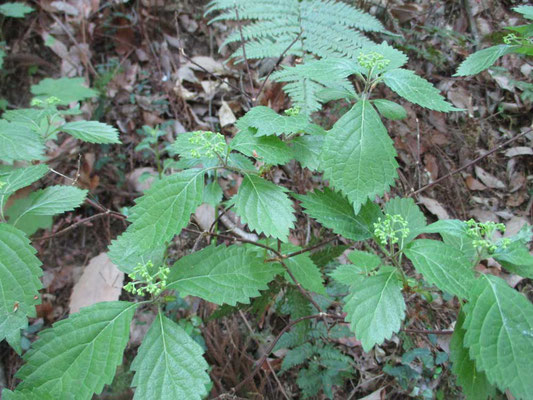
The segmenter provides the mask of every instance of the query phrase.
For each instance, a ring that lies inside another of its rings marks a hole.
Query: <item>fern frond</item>
[[[349,59],[323,59],[321,60],[312,60],[300,65],[292,67],[284,67],[283,69],[272,74],[272,80],[286,83],[284,90],[289,96],[295,106],[300,107],[302,113],[309,115],[321,107],[319,93],[326,88],[331,88],[342,89],[348,93],[354,93],[353,87],[347,77],[355,73],[355,62]]]
[[[252,59],[256,58],[279,57],[291,43],[301,36],[289,53],[300,55],[308,53],[321,57],[353,57],[356,50],[373,42],[364,36],[362,32],[388,33],[381,23],[373,16],[350,5],[333,0],[214,0],[208,4],[206,15],[216,12],[222,13],[210,21],[240,20],[241,29],[234,30],[225,41],[224,45],[245,40],[246,53],[248,58]],[[242,59],[242,48],[232,54],[233,58]]]

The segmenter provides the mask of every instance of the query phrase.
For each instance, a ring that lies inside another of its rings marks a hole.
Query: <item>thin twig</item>
[[[83,219],[77,222],[62,230],[49,235],[41,236],[42,237],[33,238],[32,241],[36,241],[47,240],[55,237],[60,236],[68,232],[81,225],[104,216],[108,216],[110,214],[107,212],[103,212]]]
[[[273,369],[270,363],[267,358],[265,361],[277,384],[281,392],[285,398],[286,400],[290,400],[290,398],[287,394],[282,384],[277,375]]]
[[[245,64],[247,71],[250,87],[251,93],[255,92],[254,91],[254,87],[253,80],[249,64],[246,53],[245,44],[244,38],[242,30],[242,25],[239,16],[238,8],[236,4],[235,6],[236,20],[238,25],[238,29],[239,29],[242,46],[243,56]],[[252,101],[254,101],[255,96],[252,96]]]
[[[222,216],[224,216],[230,209],[234,207],[234,204],[233,204],[228,207],[229,208],[224,209],[212,223],[209,229],[208,228],[208,232],[212,232],[215,226]]]
[[[319,248],[337,239],[337,235],[333,237],[328,239],[324,241],[310,247],[302,249],[298,251],[293,252],[283,256],[285,257],[283,258],[289,258],[308,252],[310,252]]]
[[[344,317],[333,314],[328,314],[320,313],[315,315],[305,316],[301,317],[291,322],[284,327],[266,350],[262,357],[258,361],[256,366],[252,372],[237,385],[232,389],[232,392],[235,393],[241,388],[259,372],[262,366],[282,336],[295,325],[303,321],[313,319],[331,318],[334,319],[344,319]]]
[[[258,100],[264,88],[272,73],[278,68],[286,54],[290,49],[299,39],[302,33],[301,31],[297,36],[282,53],[278,59],[276,63],[264,79],[261,85],[257,94],[257,95],[252,98],[253,104],[256,105],[257,100]]]
[[[472,161],[461,167],[457,169],[452,171],[438,179],[419,189],[410,193],[407,197],[412,197],[420,193],[450,177],[462,171],[479,162],[479,161],[496,152],[502,148],[533,131],[533,129],[530,129],[521,133],[497,146],[486,153],[478,157]]]

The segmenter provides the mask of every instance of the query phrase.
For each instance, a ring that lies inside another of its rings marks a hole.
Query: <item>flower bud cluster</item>
[[[409,235],[410,230],[409,230],[407,221],[400,215],[394,215],[386,214],[384,218],[379,218],[377,223],[373,223],[374,229],[374,234],[381,245],[384,246],[388,243],[395,244],[404,239]]]
[[[373,51],[368,53],[360,53],[357,59],[360,66],[366,69],[371,70],[381,70],[385,68],[390,64],[390,60],[385,58],[382,54]]]
[[[505,248],[510,244],[510,240],[506,238],[501,240],[499,244],[495,244],[492,239],[493,235],[496,231],[505,232],[505,225],[503,224],[490,221],[483,223],[476,222],[473,218],[466,222],[468,229],[467,234],[472,240],[473,247],[480,248],[483,250],[487,250],[489,254],[493,254],[497,249],[499,247]]]
[[[130,275],[132,281],[125,285],[124,289],[129,292],[136,295],[143,296],[148,293],[154,296],[158,296],[166,288],[168,275],[171,270],[166,266],[161,266],[154,275],[150,272],[155,267],[150,260],[147,264],[138,264]]]

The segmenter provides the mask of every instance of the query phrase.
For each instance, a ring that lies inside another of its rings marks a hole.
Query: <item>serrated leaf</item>
[[[0,171],[0,182],[4,182],[0,187],[0,214],[3,209],[9,196],[18,190],[29,185],[43,177],[48,171],[48,167],[43,164],[20,168],[12,169],[10,170]]]
[[[296,256],[285,259],[285,263],[298,282],[301,284],[304,289],[321,294],[326,294],[323,277],[319,268],[314,263],[307,252]],[[287,253],[293,252],[301,250],[300,247],[287,244],[282,245],[282,252]],[[288,282],[294,283],[287,273],[286,278]]]
[[[435,88],[432,84],[423,78],[417,75],[412,71],[400,68],[386,72],[383,76],[383,82],[392,90],[400,96],[413,103],[429,109],[443,112],[456,111],[462,111],[454,107],[449,103],[440,95],[439,90]]]
[[[293,150],[294,159],[298,161],[302,166],[311,170],[317,170],[319,167],[320,154],[324,143],[325,135],[304,135],[292,139],[290,143]]]
[[[337,121],[326,137],[321,159],[321,166],[324,171],[324,178],[329,180],[332,185],[344,193],[353,204],[356,213],[367,200],[384,193],[394,183],[397,173],[396,151],[379,116],[368,101],[360,101]]]
[[[306,213],[323,225],[348,239],[355,240],[364,240],[372,237],[372,222],[378,218],[380,214],[378,207],[369,202],[365,206],[361,208],[359,215],[355,215],[354,208],[346,198],[341,194],[325,187],[323,192],[318,190],[304,195],[294,195],[295,198],[299,200]]]
[[[525,400],[533,398],[533,381],[531,377],[531,361],[533,357],[533,306],[525,296],[509,287],[505,281],[500,278],[490,275],[481,275],[472,289],[469,301],[464,307],[466,317],[464,325],[466,332],[464,339],[465,346],[469,348],[469,354],[474,360],[478,369],[484,371],[489,381],[503,391],[509,389],[514,396]]]
[[[249,228],[258,232],[285,241],[288,239],[289,229],[293,227],[295,219],[292,203],[286,193],[286,189],[273,183],[254,175],[245,175],[238,192],[234,199],[236,214],[241,218],[242,222],[248,224]]]
[[[0,120],[0,160],[4,161],[10,164],[15,160],[26,161],[39,160],[43,159],[45,147],[42,138],[36,133],[24,125],[8,122],[4,120]]]
[[[242,117],[236,122],[236,127],[240,130],[244,130],[252,127],[256,137],[276,135],[280,136],[283,134],[292,134],[302,132],[308,124],[307,117],[303,114],[293,116],[285,115],[281,115],[275,112],[272,108],[263,106],[258,106],[252,108]]]
[[[251,129],[247,129],[239,132],[232,140],[230,144],[230,148],[240,152],[247,156],[256,158],[257,160],[274,165],[287,163],[293,156],[292,150],[282,140],[275,136],[256,137]]]
[[[223,192],[218,182],[215,181],[208,184],[204,187],[203,196],[203,202],[211,205],[216,208],[222,200],[223,196]]]
[[[402,284],[397,275],[397,270],[392,267],[382,267],[377,274],[355,281],[350,289],[350,293],[345,299],[343,310],[347,313],[346,318],[357,337],[361,342],[365,352],[370,351],[375,344],[381,344],[385,339],[389,339],[393,333],[398,332],[405,315],[405,304],[402,293]]]
[[[118,137],[118,131],[112,126],[96,121],[77,121],[64,124],[61,128],[62,131],[71,135],[85,142],[106,144],[115,143],[121,143]]]
[[[439,241],[424,239],[420,239],[411,243],[405,251],[405,255],[412,261],[416,270],[423,275],[428,282],[436,286],[441,290],[454,295],[462,299],[468,299],[475,279],[474,273],[469,260],[463,253],[458,250]]]
[[[41,390],[32,390],[12,391],[5,389],[1,392],[3,400],[57,400],[51,396]]]
[[[408,224],[409,232],[406,238],[404,238],[402,242],[403,246],[415,239],[420,233],[422,233],[427,224],[426,218],[412,198],[406,198],[396,197],[387,202],[384,207],[384,213],[392,215],[401,215]]]
[[[135,254],[141,255],[160,247],[179,233],[189,222],[190,216],[202,202],[205,170],[191,169],[167,176],[157,181],[136,201],[136,205],[130,210],[130,215],[128,219],[132,223],[127,229],[125,233],[114,241],[110,248],[109,256],[114,263],[116,259],[118,264],[124,264],[122,251],[129,249],[129,257],[135,258]]]
[[[377,109],[380,114],[384,117],[393,120],[399,120],[407,118],[407,113],[404,107],[394,102],[388,100],[382,99],[377,99],[372,101],[372,103]]]
[[[137,304],[118,302],[102,302],[82,309],[79,313],[73,314],[67,319],[55,323],[52,328],[40,332],[38,339],[24,357],[26,362],[15,376],[23,381],[17,386],[17,390],[39,389],[58,399],[91,399],[94,393],[99,394],[105,385],[112,382],[117,366],[122,363],[123,353],[128,341],[130,325]]]
[[[98,96],[98,92],[85,86],[85,82],[84,78],[72,78],[64,77],[58,79],[46,78],[42,80],[37,84],[31,86],[31,93],[40,98],[47,98],[53,96],[59,99],[59,105],[69,105],[70,103],[77,102],[90,98]]]
[[[499,247],[492,256],[497,261],[506,269],[511,272],[527,278],[533,279],[533,257],[526,246],[519,241],[517,241],[510,244],[506,247]]]
[[[57,185],[33,192],[29,197],[31,202],[28,208],[18,216],[17,220],[13,221],[12,224],[16,226],[19,219],[28,214],[40,216],[45,215],[54,215],[68,211],[70,211],[79,206],[83,203],[89,191],[72,186],[65,186]]]
[[[238,302],[248,304],[251,298],[259,296],[260,291],[268,288],[267,284],[279,273],[284,271],[275,265],[264,263],[263,257],[257,252],[244,246],[217,246],[212,245],[202,250],[186,256],[177,261],[171,269],[168,279],[168,288],[178,290],[181,296],[192,295],[200,297],[208,301],[218,304],[227,304],[234,305]]]
[[[425,227],[421,233],[439,233],[443,239],[444,243],[459,250],[466,255],[469,260],[473,262],[477,256],[477,250],[473,245],[473,239],[468,236],[467,233],[468,227],[464,221],[456,220],[440,220]]]
[[[39,229],[47,229],[51,227],[53,222],[53,216],[40,216],[29,214],[21,215],[32,205],[32,200],[29,196],[28,196],[15,199],[6,211],[5,216],[7,217],[8,223],[12,224],[12,222],[17,221],[16,227],[22,231],[28,236],[32,235]]]
[[[203,351],[202,347],[197,343],[177,324],[159,312],[144,338],[136,356],[131,366],[132,370],[136,372],[131,385],[135,388],[134,400],[149,400],[153,399],[166,400],[184,399],[201,400],[207,395],[206,385],[211,381],[206,371],[208,366],[202,355]]]
[[[43,287],[39,279],[42,274],[41,263],[35,256],[36,251],[30,244],[24,233],[12,226],[5,223],[0,223],[0,340],[6,339],[11,346],[20,354],[21,350],[20,341],[20,330],[28,327],[27,317],[35,317],[35,305],[39,303],[39,290]]]
[[[0,13],[7,17],[16,18],[24,18],[26,14],[30,13],[35,10],[26,4],[19,2],[8,2],[0,5]]]
[[[457,377],[457,381],[468,400],[485,400],[490,396],[494,396],[496,391],[489,383],[484,373],[477,370],[474,361],[470,359],[468,348],[464,347],[464,342],[465,330],[463,329],[464,319],[464,313],[460,311],[450,343],[450,358],[452,362],[452,370]]]
[[[5,111],[2,115],[2,118],[10,122],[22,125],[37,133],[41,136],[45,136],[47,131],[50,127],[49,117],[51,117],[56,112],[49,108],[42,109],[32,108],[25,109],[18,109]],[[53,121],[57,123],[57,116]]]
[[[381,263],[380,257],[375,254],[358,250],[354,250],[348,254],[348,258],[355,266],[363,269],[368,272],[378,267]]]
[[[498,58],[513,51],[513,46],[502,44],[504,45],[493,46],[476,52],[468,56],[460,65],[455,75],[453,76],[466,76],[478,74],[492,66]]]

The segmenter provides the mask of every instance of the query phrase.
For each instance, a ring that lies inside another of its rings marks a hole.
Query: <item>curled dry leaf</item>
[[[114,301],[118,300],[121,293],[124,279],[124,273],[117,268],[110,260],[106,253],[103,253],[91,259],[89,263],[85,268],[78,282],[74,285],[70,299],[69,306],[71,314],[79,311],[82,307],[86,307],[104,301]]]
[[[490,174],[478,166],[475,166],[475,170],[476,174],[480,181],[488,187],[490,188],[497,189],[505,189],[505,184],[500,180],[494,176]]]

